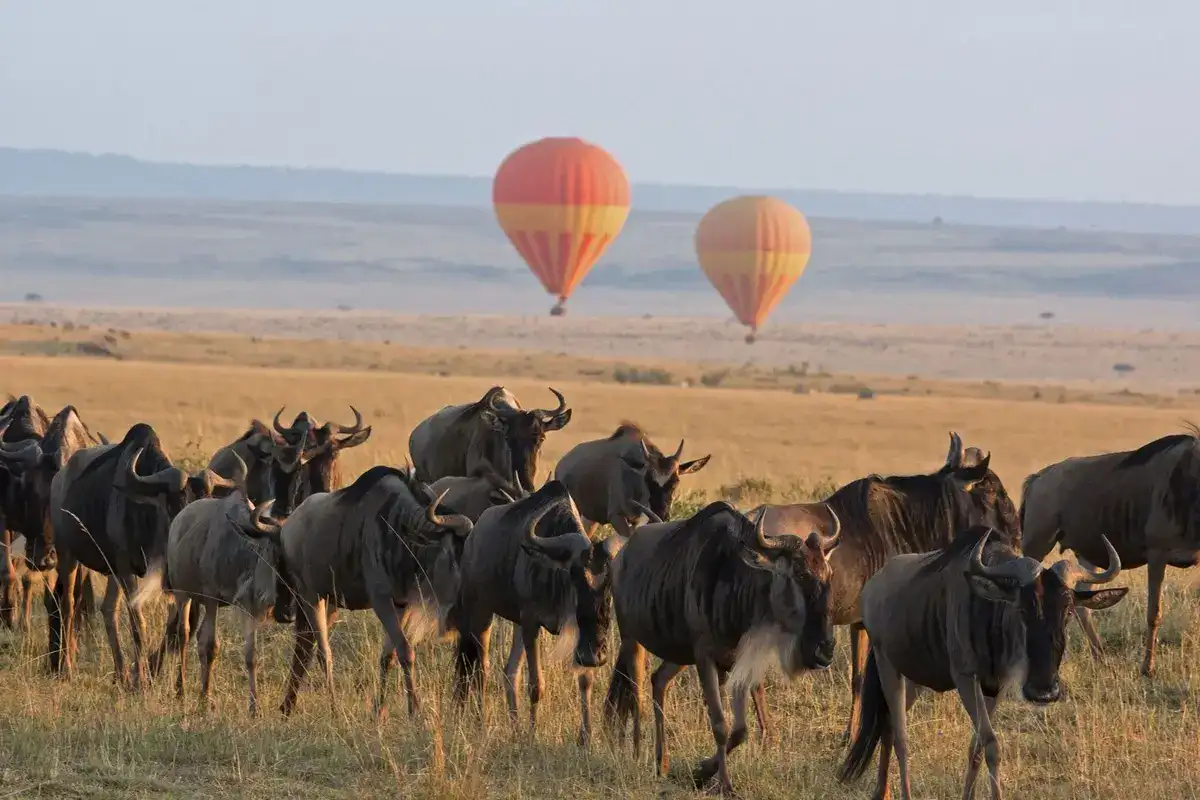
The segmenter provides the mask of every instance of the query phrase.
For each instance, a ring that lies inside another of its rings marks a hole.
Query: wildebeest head
[[[227,518],[237,531],[260,543],[259,557],[260,561],[254,577],[244,589],[256,592],[255,605],[260,608],[275,607],[279,599],[279,590],[287,587],[277,579],[287,574],[281,537],[282,523],[270,515],[274,500],[269,499],[255,506],[248,503],[236,514],[227,512]]]
[[[976,447],[964,448],[962,438],[955,432],[950,432],[950,444],[945,463],[939,474],[952,476],[960,483],[970,499],[969,524],[983,524],[994,528],[1003,535],[1006,541],[1019,548],[1021,532],[1020,519],[1016,507],[1000,479],[990,468],[990,454],[986,454]]]
[[[311,448],[315,443],[314,422],[307,412],[301,411],[290,426],[285,428],[280,421],[283,407],[274,416],[273,426],[283,441],[270,443],[271,463],[270,488],[275,501],[274,514],[285,519],[303,499],[307,488],[304,484],[304,466],[311,456]]]
[[[244,493],[244,483],[247,470],[245,463],[238,457],[238,471],[233,479],[224,478],[205,468],[194,475],[189,475],[183,470],[173,465],[155,442],[139,444],[128,459],[118,487],[136,502],[157,506],[165,513],[168,520],[172,519],[188,504],[198,499],[224,496],[235,489],[241,489]],[[144,454],[152,450],[154,463],[150,470],[139,472],[139,466]]]
[[[30,396],[26,395],[15,398],[10,395],[10,399],[0,410],[0,441],[14,442],[43,437],[51,422],[42,408],[34,402]]]
[[[636,436],[640,445],[627,449],[623,457],[624,462],[635,471],[644,474],[645,486],[649,496],[649,509],[662,521],[669,521],[672,504],[682,475],[692,474],[704,468],[711,458],[711,454],[689,461],[682,461],[685,440],[681,439],[675,452],[670,455],[665,454],[649,440],[638,425],[626,422],[619,427],[613,438],[628,435]]]
[[[549,389],[558,399],[558,407],[552,410],[540,409],[524,410],[511,401],[511,395],[500,386],[491,388],[480,402],[481,418],[486,425],[503,437],[510,463],[496,465],[511,470],[522,487],[530,492],[534,491],[539,455],[546,433],[562,429],[571,419],[572,411],[566,404],[564,396],[554,388]]]
[[[534,564],[549,571],[548,580],[539,581],[530,573],[523,578],[545,584],[543,592],[530,592],[547,597],[550,603],[573,599],[575,623],[578,635],[573,654],[575,665],[587,668],[602,667],[607,661],[607,644],[612,615],[611,564],[619,544],[615,536],[598,543],[593,542],[585,532],[577,509],[564,484],[552,479],[521,503],[528,504],[528,521],[521,547]],[[566,576],[570,589],[565,599],[555,589],[563,585],[560,576]],[[561,608],[541,609],[545,617],[553,617]]]
[[[371,426],[364,426],[362,414],[352,404],[350,408],[356,420],[350,427],[329,421],[314,430],[314,443],[305,454],[303,467],[306,471],[309,494],[332,491],[340,480],[337,467],[337,456],[342,450],[360,445],[367,441],[372,431]]]
[[[833,660],[835,640],[829,600],[831,571],[829,556],[840,543],[841,523],[835,512],[830,508],[834,526],[834,534],[827,536],[814,530],[806,537],[787,535],[767,536],[764,527],[766,508],[760,509],[753,524],[753,533],[745,538],[742,560],[751,568],[771,573],[770,612],[774,622],[784,631],[795,637],[795,654],[789,661],[798,662],[808,669],[825,669]]]
[[[1021,693],[1030,703],[1045,704],[1057,701],[1061,693],[1058,673],[1065,647],[1065,626],[1077,605],[1096,610],[1109,608],[1124,598],[1129,588],[1089,589],[1080,587],[1108,583],[1117,577],[1121,570],[1120,558],[1106,536],[1101,537],[1109,556],[1109,567],[1101,571],[1073,565],[1064,558],[1046,569],[1035,559],[1023,556],[1006,544],[997,543],[987,550],[987,563],[983,555],[992,529],[988,528],[980,534],[978,529],[962,534],[979,536],[965,572],[972,592],[982,599],[1017,607],[1024,630],[1024,659],[1026,670]]]
[[[402,528],[408,531],[414,552],[394,550],[403,560],[414,554],[419,567],[417,576],[422,595],[433,595],[439,610],[439,623],[444,630],[451,616],[461,588],[460,562],[465,540],[473,528],[473,522],[463,515],[451,512],[442,513],[439,509],[446,493],[436,497],[428,486],[416,480],[414,472],[409,468],[405,474],[409,489],[423,506],[423,517],[411,519],[408,523],[384,512],[388,526],[387,535],[392,536]]]

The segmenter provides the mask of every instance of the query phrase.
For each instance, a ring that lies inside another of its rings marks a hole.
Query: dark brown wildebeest
[[[605,704],[609,721],[624,730],[625,718],[632,714],[635,754],[640,747],[640,694],[646,650],[664,660],[652,677],[657,772],[666,773],[665,698],[670,682],[689,664],[697,667],[716,747],[715,755],[702,761],[692,776],[700,786],[715,777],[722,794],[734,793],[726,765],[726,755],[745,740],[748,695],[758,687],[775,658],[789,677],[807,669],[824,669],[832,662],[835,640],[829,612],[830,555],[836,551],[841,538],[834,514],[835,534],[827,537],[815,530],[805,535],[767,536],[762,509],[752,522],[727,503],[716,501],[686,520],[641,526],[623,547],[613,563],[613,598],[622,643]],[[721,687],[731,673],[734,724],[731,732],[722,709]]]
[[[14,539],[37,527],[40,520],[29,518],[18,465],[6,460],[0,463],[0,582],[0,622],[11,628],[16,625],[17,593],[20,580],[12,546]],[[27,444],[40,441],[49,426],[49,420],[44,411],[26,394],[18,398],[11,396],[0,410],[0,448],[7,450],[19,450]]]
[[[624,422],[608,438],[581,443],[566,453],[555,467],[554,476],[566,485],[575,501],[590,533],[600,524],[611,524],[619,535],[627,538],[642,515],[637,506],[649,508],[660,521],[669,520],[672,502],[682,476],[699,471],[709,462],[711,455],[685,462],[681,461],[684,444],[682,439],[674,454],[666,455],[653,443],[636,423]]]
[[[501,386],[493,386],[479,401],[443,408],[417,425],[410,436],[409,447],[418,479],[430,483],[444,477],[473,475],[481,462],[488,462],[505,480],[531,492],[536,491],[535,479],[540,451],[546,433],[562,429],[570,421],[572,412],[561,393],[550,387],[560,404],[553,410],[523,410],[515,396]]]
[[[1099,537],[1107,552],[1108,569],[1100,571],[1075,567],[1064,559],[1047,568],[1000,540],[988,541],[993,529],[979,525],[962,532],[945,550],[895,556],[865,584],[862,594],[863,619],[872,643],[865,672],[861,718],[837,778],[843,782],[861,777],[882,741],[875,798],[887,797],[890,751],[896,749],[903,800],[911,797],[908,763],[907,711],[922,688],[936,692],[957,691],[973,724],[963,796],[970,799],[982,757],[986,758],[994,800],[1000,798],[1000,751],[990,718],[1002,693],[1019,685],[1025,701],[1039,705],[1056,702],[1060,695],[1058,672],[1064,650],[1066,618],[1078,608],[1105,609],[1124,598],[1127,588],[1093,590],[1078,587],[1112,581],[1121,571],[1121,559],[1106,538]]]
[[[1041,561],[1057,544],[1063,552],[1070,550],[1083,562],[1098,563],[1105,555],[1098,531],[1110,537],[1126,570],[1148,566],[1148,602],[1142,673],[1149,676],[1153,671],[1157,633],[1162,615],[1162,588],[1166,567],[1188,568],[1200,559],[1200,431],[1194,428],[1188,432],[1159,438],[1135,450],[1071,458],[1050,465],[1028,477],[1024,483],[1021,509],[1023,554]],[[1086,609],[1079,609],[1078,620],[1089,641],[1094,657],[1102,655],[1102,644]]]
[[[435,495],[444,495],[443,505],[476,521],[483,512],[492,506],[508,504],[528,496],[528,492],[503,479],[490,464],[484,462],[477,466],[474,474],[470,476],[452,477],[444,477],[431,484],[430,488]]]
[[[118,682],[126,681],[126,670],[118,635],[118,604],[123,592],[130,600],[138,577],[145,575],[149,565],[163,560],[169,523],[188,501],[213,488],[228,492],[237,486],[234,481],[217,477],[207,470],[192,477],[172,464],[152,427],[140,422],[131,427],[120,443],[78,450],[52,480],[50,509],[54,543],[58,554],[58,574],[54,591],[55,603],[48,604],[50,641],[49,658],[52,671],[71,671],[74,648],[74,593],[64,589],[75,584],[78,569],[84,568],[110,577],[102,608]],[[140,610],[129,604],[134,654],[133,687],[143,686],[142,652],[144,625]]]
[[[924,552],[943,547],[953,540],[955,533],[978,523],[993,526],[1012,547],[1020,546],[1021,529],[1017,511],[999,478],[990,469],[990,456],[981,456],[976,448],[965,449],[957,433],[951,433],[948,453],[942,469],[927,475],[881,477],[875,474],[846,484],[821,502],[759,507],[766,509],[766,531],[771,535],[813,530],[828,532],[831,526],[830,511],[835,511],[844,526],[841,545],[831,557],[833,572],[830,602],[834,625],[850,625],[852,699],[847,737],[857,724],[862,673],[869,647],[859,600],[863,585],[892,556],[903,553]],[[759,725],[768,724],[759,701]]]
[[[461,703],[475,695],[482,710],[488,645],[495,616],[511,621],[515,627],[506,671],[509,713],[516,719],[516,686],[523,655],[528,657],[529,709],[531,728],[536,728],[537,708],[544,687],[537,639],[542,628],[559,637],[565,653],[568,647],[577,668],[581,702],[580,745],[587,744],[590,727],[590,700],[594,669],[607,663],[607,636],[611,618],[610,566],[619,540],[613,537],[595,544],[585,532],[579,514],[564,484],[552,479],[526,499],[489,509],[482,513],[465,545],[461,561],[461,588],[455,616],[459,639],[456,660],[456,696]]]
[[[294,655],[281,710],[286,715],[291,713],[318,640],[323,652],[328,685],[332,689],[332,659],[328,637],[328,610],[342,608],[350,610],[373,609],[388,635],[381,661],[380,694],[376,710],[386,716],[387,678],[398,654],[403,669],[410,713],[416,713],[418,702],[413,675],[413,646],[425,632],[419,623],[434,619],[443,634],[459,589],[459,554],[473,524],[463,515],[438,515],[436,499],[411,471],[378,466],[363,473],[353,484],[336,492],[312,494],[284,522],[281,536],[289,580],[299,601]]]
[[[145,580],[132,601],[137,608],[156,594],[155,587],[160,584],[172,595],[175,607],[160,645],[151,662],[151,672],[156,675],[168,650],[180,656],[177,695],[183,698],[187,648],[191,626],[189,610],[193,603],[204,606],[204,618],[197,635],[202,700],[211,705],[211,672],[217,653],[217,614],[219,607],[234,606],[243,613],[244,660],[249,686],[249,714],[257,714],[256,631],[276,601],[277,577],[281,565],[280,524],[269,518],[271,499],[253,508],[242,491],[237,489],[223,498],[204,498],[188,505],[171,521],[164,564],[150,569],[162,569],[159,581]]]
[[[30,626],[32,593],[36,583],[45,583],[44,603],[53,602],[52,590],[57,562],[50,519],[50,493],[52,480],[76,451],[107,442],[93,434],[81,420],[74,405],[67,405],[54,416],[42,437],[29,439],[13,444],[0,442],[0,461],[13,479],[10,485],[12,493],[3,505],[6,527],[22,534],[25,540],[18,567],[22,570],[24,627]],[[77,624],[82,624],[95,605],[92,583],[89,575],[81,570],[76,585]]]
[[[277,449],[286,445],[286,440],[277,435],[260,420],[254,419],[247,430],[235,440],[217,450],[209,461],[208,469],[225,478],[231,478],[240,461],[247,469],[246,487],[250,501],[259,504],[272,497],[271,476],[271,461]]]

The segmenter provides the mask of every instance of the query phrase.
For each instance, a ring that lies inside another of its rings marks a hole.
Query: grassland
[[[283,368],[274,344],[194,339],[193,350],[154,355],[165,340],[109,334],[123,357],[46,354],[0,356],[5,389],[29,393],[48,408],[74,402],[90,425],[116,438],[135,420],[153,423],[176,456],[197,460],[241,432],[250,416],[268,417],[280,406],[348,420],[348,403],[357,405],[375,428],[370,442],[345,454],[351,477],[372,464],[404,461],[408,432],[419,419],[444,404],[478,397],[493,381],[504,382],[528,404],[551,402],[546,384],[560,387],[576,411],[571,426],[547,439],[542,472],[577,441],[607,434],[622,418],[635,418],[667,443],[685,436],[687,453],[714,453],[710,466],[690,480],[688,504],[723,495],[741,503],[809,497],[830,484],[872,472],[912,474],[940,465],[950,429],[993,453],[993,466],[1014,492],[1027,472],[1065,456],[1133,446],[1178,428],[1181,418],[1200,416],[1178,396],[1168,404],[1060,401],[978,396],[945,383],[861,401],[854,393],[799,393],[749,381],[715,388],[620,384],[612,379],[613,363],[456,352],[395,351],[384,369],[346,361],[345,350],[304,357]],[[165,680],[138,697],[115,688],[101,626],[92,624],[77,678],[67,684],[43,676],[44,618],[37,614],[32,637],[0,633],[0,797],[357,797],[379,793],[422,798],[669,798],[694,796],[681,775],[712,746],[696,682],[688,674],[678,680],[668,706],[673,777],[655,779],[645,747],[639,761],[600,735],[586,754],[573,744],[578,717],[573,679],[551,666],[537,738],[507,719],[496,679],[508,641],[507,624],[500,623],[494,642],[487,725],[454,719],[448,699],[449,649],[443,644],[418,651],[418,678],[427,709],[413,721],[400,712],[379,726],[367,701],[376,687],[381,631],[369,613],[344,614],[334,629],[335,688],[314,676],[290,721],[274,712],[284,677],[289,631],[271,626],[261,633],[260,684],[266,714],[248,719],[237,622],[225,611],[214,711],[202,713],[196,702],[194,658],[190,659],[189,698],[179,703]],[[1011,797],[1189,797],[1200,793],[1200,726],[1195,701],[1200,645],[1194,632],[1200,608],[1185,572],[1169,575],[1157,675],[1151,681],[1138,676],[1145,605],[1143,571],[1118,579],[1133,588],[1126,602],[1097,616],[1110,650],[1107,664],[1092,663],[1077,627],[1070,627],[1064,702],[1040,712],[1015,702],[1001,705],[997,726],[1005,753],[1004,781]],[[755,737],[731,758],[734,782],[746,797],[847,798],[869,796],[869,782],[846,788],[832,783],[849,693],[844,636],[833,668],[786,684],[774,677],[767,691],[778,736],[764,746]],[[969,737],[969,722],[954,696],[922,699],[910,716],[915,790],[921,798],[958,795]],[[162,608],[150,613],[153,637],[162,629]]]

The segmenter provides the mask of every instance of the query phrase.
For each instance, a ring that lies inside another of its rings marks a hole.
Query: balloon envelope
[[[811,231],[803,214],[780,199],[763,196],[740,196],[723,201],[710,209],[698,223],[695,238],[696,251],[701,268],[741,323],[752,328],[748,341],[753,341],[753,334],[804,271],[811,252]]]
[[[547,291],[559,298],[558,314],[564,302],[619,233],[630,211],[630,187],[623,169],[611,155],[601,148],[578,138],[552,137],[530,142],[508,155],[499,167],[493,182],[493,204],[499,225]]]

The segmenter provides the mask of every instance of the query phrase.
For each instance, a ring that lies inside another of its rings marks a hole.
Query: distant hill
[[[96,155],[49,150],[0,148],[0,195],[156,198],[236,201],[313,202],[452,207],[489,207],[491,177],[419,175],[280,167],[214,166],[147,162],[121,155]],[[1005,227],[1027,227],[1163,234],[1200,234],[1200,207],[920,195],[878,194],[809,190],[779,189],[768,191],[794,204],[810,217],[927,224],[938,216],[947,224]],[[742,191],[732,187],[706,187],[638,183],[633,188],[633,204],[638,211],[700,213],[719,200]]]

